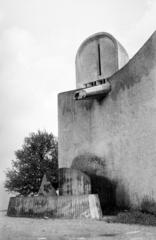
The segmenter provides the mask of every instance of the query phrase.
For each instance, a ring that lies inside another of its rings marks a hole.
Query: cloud
[[[126,45],[129,47],[129,51],[131,56],[139,50],[152,34],[156,29],[156,1],[154,0],[147,0],[146,3],[146,10],[140,19],[135,23],[137,24],[133,24],[132,28],[127,32],[127,35],[125,35],[125,39]]]
[[[147,8],[151,8],[153,6],[154,2],[154,0],[146,0],[146,4]]]
[[[16,27],[5,29],[3,32],[0,39],[0,87],[0,107],[1,111],[0,124],[0,141],[1,145],[0,152],[0,183],[5,177],[4,172],[6,168],[11,167],[11,160],[14,159],[14,151],[20,148],[25,137],[31,132],[44,129],[57,135],[57,92],[60,87],[59,80],[62,73],[62,76],[66,77],[69,69],[68,63],[65,62],[63,58],[52,56],[47,50],[47,46],[37,41],[33,35],[27,30]],[[0,192],[2,197],[0,201],[0,206],[6,206],[5,199],[8,199],[8,195],[4,191],[2,184],[0,184]],[[65,80],[62,85],[65,86]]]
[[[70,67],[69,63],[65,61],[64,57],[50,55],[52,54],[48,52],[47,46],[38,42],[30,32],[24,29],[13,27],[4,31],[1,37],[0,44],[0,80],[1,78],[0,87],[0,106],[1,110],[0,131],[0,142],[4,145],[0,150],[0,156],[1,160],[0,164],[0,168],[4,169],[10,165],[10,161],[14,156],[14,151],[22,145],[24,137],[28,136],[30,132],[44,129],[57,135],[57,93],[66,88],[66,83],[65,79],[69,79]],[[60,79],[62,79],[62,84],[60,84]],[[1,174],[1,178],[5,175]]]

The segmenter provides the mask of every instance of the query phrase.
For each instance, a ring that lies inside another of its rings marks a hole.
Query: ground
[[[21,218],[7,217],[5,212],[0,212],[0,240],[61,240],[120,240],[156,240],[156,227],[148,227],[137,225],[118,224],[106,223],[104,218],[102,221],[90,220],[78,220],[56,219],[43,219],[25,218]]]

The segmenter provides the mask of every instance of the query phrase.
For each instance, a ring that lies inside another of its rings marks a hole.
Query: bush
[[[45,131],[39,131],[36,133],[31,133],[30,136],[25,138],[21,149],[17,150],[15,153],[16,159],[12,161],[12,169],[8,169],[6,172],[6,176],[5,187],[9,192],[16,192],[22,195],[28,195],[33,192],[34,194],[38,193],[44,174],[46,174],[48,179],[52,184],[57,187],[58,178],[57,180],[58,158],[58,144],[57,140],[51,132],[50,134]]]
[[[143,213],[140,211],[132,211],[128,212],[129,211],[125,212],[122,212],[118,214],[115,218],[111,219],[110,218],[108,222],[115,223],[134,224],[147,225],[153,226],[156,226],[156,216],[155,216],[151,214]]]
[[[155,215],[156,217],[156,201],[155,203],[154,199],[151,198],[150,200],[149,197],[145,196],[141,204],[141,211],[145,213],[149,213]]]

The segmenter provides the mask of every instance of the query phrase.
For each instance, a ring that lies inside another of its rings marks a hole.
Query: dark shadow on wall
[[[105,177],[93,175],[90,175],[91,181],[91,185],[92,193],[94,194],[98,194],[102,210],[103,214],[109,214],[114,212],[116,208],[116,184]]]
[[[91,185],[92,193],[94,194],[98,194],[103,214],[109,214],[113,212],[116,208],[116,183],[107,178],[106,175],[105,160],[100,158],[95,155],[87,153],[86,154],[80,155],[75,158],[74,159],[72,163],[71,168],[77,169],[83,172],[88,175],[91,179]]]

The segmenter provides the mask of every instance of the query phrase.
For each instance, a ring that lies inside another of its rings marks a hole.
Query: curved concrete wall
[[[116,182],[116,198],[118,205],[124,205],[139,206],[146,195],[156,201],[156,190],[155,186],[156,178],[156,34],[155,32],[142,48],[130,61],[127,65],[109,79],[111,83],[112,90],[106,98],[99,100],[95,99],[80,101],[74,101],[73,96],[75,91],[72,91],[60,94],[58,98],[59,110],[59,163],[60,167],[70,167],[73,161],[76,157],[90,153],[95,155],[105,161],[105,168],[102,174],[109,179]]]
[[[128,55],[126,51],[121,45],[114,37],[107,33],[99,33],[94,35],[93,35],[87,39],[83,42],[78,50],[76,57],[76,87],[78,88],[82,88],[86,83],[98,80],[98,79],[110,77],[112,75],[122,67],[128,62]]]
[[[64,195],[62,196],[71,195],[77,195],[90,194],[91,192],[91,182],[89,176],[88,176],[81,171],[77,170],[78,169],[64,168],[59,168],[58,173],[59,191],[59,195]]]

